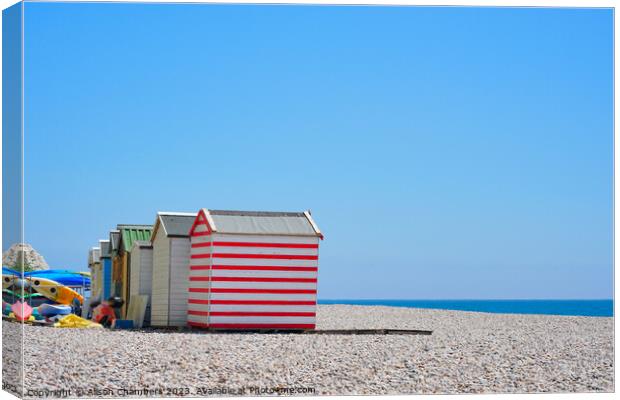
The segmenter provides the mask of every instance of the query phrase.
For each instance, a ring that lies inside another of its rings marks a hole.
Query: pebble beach
[[[129,331],[62,329],[25,325],[24,330],[24,365],[26,397],[37,397],[57,390],[58,397],[178,396],[267,395],[442,394],[469,393],[610,392],[614,390],[613,371],[613,318],[499,314],[374,306],[320,305],[317,311],[317,329],[371,329],[380,328],[433,330],[433,335],[341,335],[204,333],[196,330],[153,330]],[[3,382],[15,382],[16,364],[10,361],[19,358],[19,348],[10,346],[10,337],[21,333],[20,324],[3,321],[4,351]]]

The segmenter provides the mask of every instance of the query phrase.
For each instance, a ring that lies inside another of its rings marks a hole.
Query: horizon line
[[[330,298],[320,298],[316,301],[597,301],[608,300],[614,301],[614,298],[444,298],[431,299],[415,298],[404,299],[400,298],[366,298],[362,299],[352,298],[342,298],[338,299]]]

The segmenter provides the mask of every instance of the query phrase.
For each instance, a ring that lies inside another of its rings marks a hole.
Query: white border
[[[338,5],[382,5],[386,6],[395,5],[412,6],[416,5],[425,6],[473,6],[496,7],[577,7],[584,8],[607,7],[616,7],[617,2],[596,0],[590,1],[561,0],[523,1],[474,1],[452,0],[444,1],[430,0],[422,1],[400,0],[378,0],[372,1],[356,0],[341,0],[337,1],[323,0],[306,1],[300,0],[274,0],[268,1],[254,0],[236,1],[232,0],[208,1],[189,0],[181,1],[159,0],[141,1],[139,3],[195,3],[218,4],[289,4]],[[478,395],[477,398],[504,399],[544,399],[549,400],[578,399],[585,395],[589,398],[602,399],[611,399],[615,398],[614,394],[585,393],[576,393],[574,394],[548,394]],[[615,161],[615,155],[620,150],[615,131],[615,117],[618,111],[616,102],[617,84],[614,78],[614,183],[613,189],[614,199],[614,210],[618,205],[616,191],[615,178],[620,172],[620,168]],[[362,398],[374,399],[383,398],[396,400],[409,399],[454,399],[463,398],[464,395],[441,395],[441,397],[429,395],[399,396],[358,396]],[[620,243],[615,231],[617,219],[615,211],[613,218],[614,224],[614,298],[617,281],[615,270],[617,259],[616,246]],[[618,32],[614,28],[614,77],[617,75],[615,46],[619,38]],[[14,0],[0,0],[2,10],[19,2]],[[619,372],[618,374],[617,351],[614,355],[615,383],[618,382]],[[83,3],[84,1],[77,0],[49,1],[27,0],[25,2],[70,2]],[[348,400],[352,396],[331,396],[326,398],[337,400]],[[0,399],[15,398],[6,392],[0,390]],[[23,74],[23,65],[24,21],[22,20],[22,72]],[[23,130],[24,102],[24,88],[22,84],[22,128]],[[614,321],[614,330],[618,327],[617,317]],[[244,399],[262,399],[258,397],[244,397]],[[109,3],[130,3],[122,0]],[[22,175],[22,192],[24,189],[24,179]],[[0,20],[0,44],[1,42],[1,18]],[[0,123],[2,122],[1,107],[0,109]],[[22,19],[25,12],[22,8]],[[2,147],[0,140],[0,156]],[[24,150],[22,137],[22,152]],[[616,308],[614,302],[614,316]],[[0,62],[2,57],[0,51]],[[22,164],[24,159],[22,153]]]
[[[404,0],[334,0],[274,0],[270,1],[258,0],[247,0],[243,1],[235,0],[206,1],[194,0],[183,0],[179,1],[169,0],[160,0],[128,1],[124,0],[110,1],[58,0],[24,0],[24,2],[37,2],[50,3],[54,2],[63,3],[159,3],[182,4],[221,4],[225,3],[232,4],[287,4],[291,5],[300,4],[323,5],[369,5],[388,6],[392,5],[415,6],[427,6],[450,7],[457,6],[480,7],[557,7],[598,8],[603,7],[608,8],[615,7],[616,1],[604,0],[580,1],[575,0],[561,1],[563,0],[518,1],[476,0],[478,1],[455,0],[440,1],[438,0],[416,1]],[[5,8],[18,2],[15,0],[2,0],[0,3]]]

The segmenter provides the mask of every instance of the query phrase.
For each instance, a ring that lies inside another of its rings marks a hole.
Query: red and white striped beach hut
[[[201,209],[190,231],[191,249],[188,308],[188,326],[219,329],[314,329],[316,317],[317,282],[319,241],[324,237],[308,212],[259,212],[211,210]]]

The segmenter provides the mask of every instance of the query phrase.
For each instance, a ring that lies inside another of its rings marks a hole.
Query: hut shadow
[[[136,332],[149,333],[181,333],[203,335],[213,335],[238,334],[249,335],[253,334],[304,335],[427,335],[432,335],[433,331],[425,330],[401,329],[337,329],[295,330],[261,329],[255,330],[232,330],[177,327],[163,327],[151,328],[153,327],[132,330]]]

